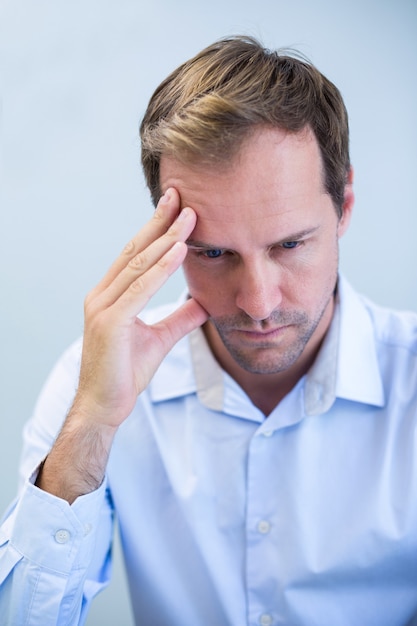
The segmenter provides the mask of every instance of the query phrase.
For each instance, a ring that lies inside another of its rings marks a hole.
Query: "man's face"
[[[188,241],[189,250],[184,263],[184,270],[190,293],[209,313],[210,319],[206,326],[206,334],[215,355],[224,367],[232,361],[249,373],[273,374],[285,371],[301,360],[314,356],[329,325],[333,310],[333,295],[337,279],[338,259],[338,239],[347,227],[353,198],[348,193],[343,218],[339,221],[330,196],[324,190],[321,155],[314,135],[307,131],[296,135],[270,128],[260,130],[244,143],[238,155],[226,166],[212,168],[200,165],[184,165],[170,156],[161,159],[161,185],[163,190],[175,186],[181,197],[181,207],[191,206],[197,214],[196,226]]]

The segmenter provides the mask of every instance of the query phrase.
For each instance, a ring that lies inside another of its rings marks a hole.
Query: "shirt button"
[[[86,523],[84,526],[84,536],[87,536],[92,530],[92,525],[90,523]]]
[[[64,544],[68,542],[70,540],[70,536],[71,536],[69,531],[64,529],[59,529],[55,534],[55,538],[56,542],[60,544]]]
[[[271,526],[269,522],[265,520],[263,520],[259,522],[257,528],[259,533],[264,534],[266,534],[270,532],[270,530]]]
[[[271,437],[273,435],[273,431],[263,431],[262,433],[264,437]]]
[[[262,626],[271,626],[272,622],[273,624],[273,619],[271,615],[269,614],[262,614],[260,617],[259,622],[261,625]]]

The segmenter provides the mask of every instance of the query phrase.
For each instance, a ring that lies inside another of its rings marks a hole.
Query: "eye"
[[[198,258],[202,260],[216,260],[221,258],[227,254],[227,250],[220,248],[215,248],[201,247],[196,245],[188,244],[188,250],[192,253]]]
[[[285,249],[293,249],[299,246],[301,242],[299,241],[287,241],[289,242],[284,242],[282,243],[282,247]]]
[[[212,259],[216,259],[223,255],[224,253],[225,252],[221,249],[211,249],[204,251],[204,253],[203,253],[206,258]]]

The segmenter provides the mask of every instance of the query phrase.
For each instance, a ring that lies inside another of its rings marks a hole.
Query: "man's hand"
[[[137,315],[183,261],[187,250],[185,243],[195,226],[196,216],[192,209],[186,208],[178,213],[180,201],[177,191],[171,188],[161,199],[152,219],[127,246],[100,283],[86,298],[84,342],[80,381],[77,402],[82,405],[94,421],[116,427],[130,414],[138,394],[145,389],[163,358],[179,339],[207,320],[207,314],[197,302],[191,299],[169,317],[150,327],[138,320]]]
[[[100,283],[87,297],[85,303],[85,327],[79,386],[74,403],[56,443],[46,459],[36,485],[73,503],[75,498],[98,487],[102,482],[114,434],[133,409],[137,396],[145,389],[164,357],[179,339],[208,320],[207,312],[191,298],[170,316],[153,325],[147,325],[136,317],[172,273],[179,268],[185,257],[187,250],[185,242],[193,230],[196,222],[196,214],[189,208],[180,209],[180,199],[176,190],[171,188],[162,197],[152,219],[125,248]]]

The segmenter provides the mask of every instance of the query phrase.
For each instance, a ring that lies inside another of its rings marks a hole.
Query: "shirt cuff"
[[[24,557],[41,567],[67,574],[75,567],[83,569],[89,565],[94,547],[96,533],[105,499],[106,481],[96,490],[89,494],[81,496],[70,506],[68,502],[44,491],[33,485],[31,481],[27,481],[17,504],[2,528],[9,537],[10,544]]]

